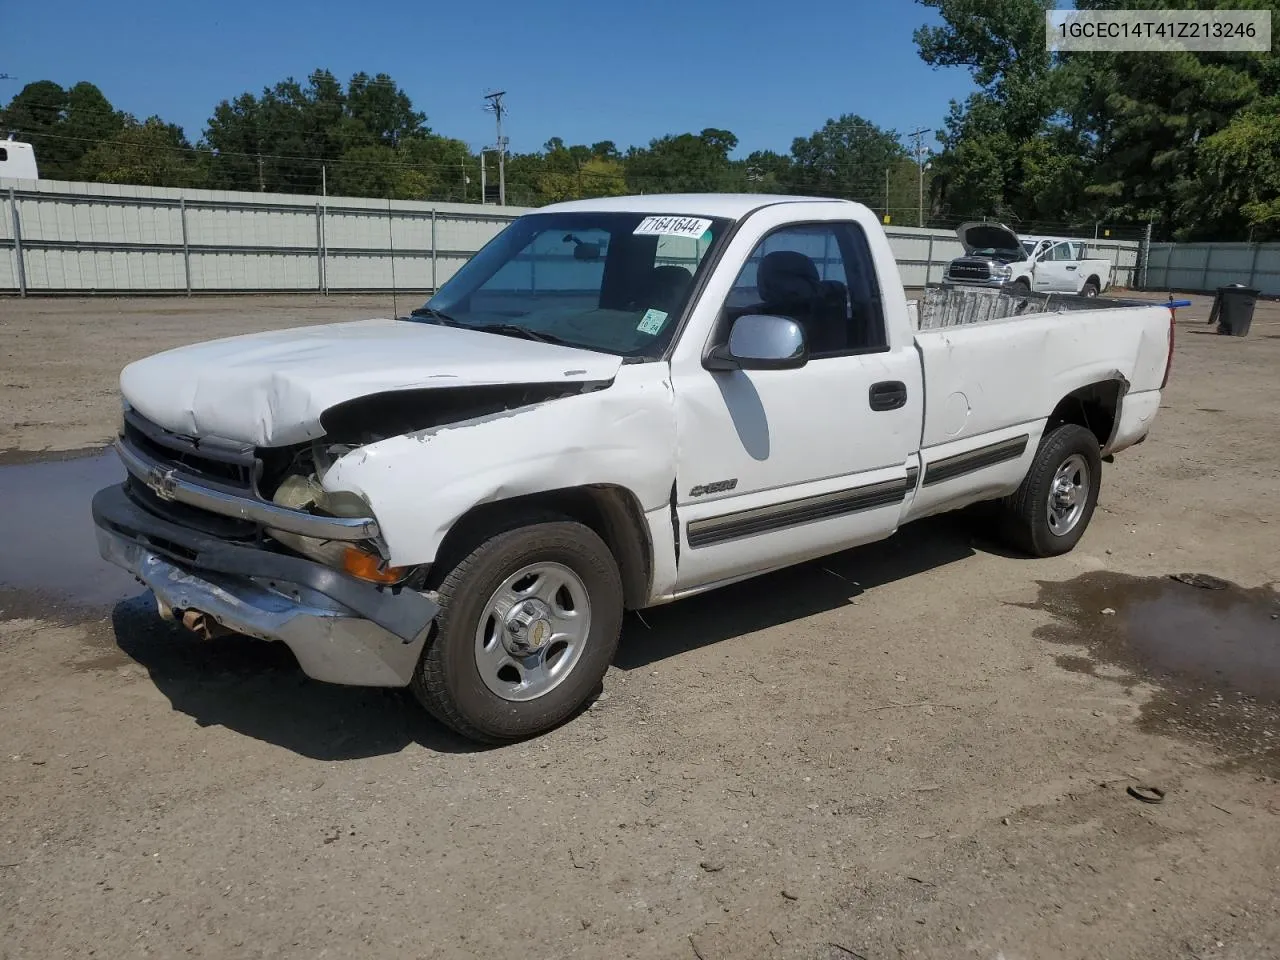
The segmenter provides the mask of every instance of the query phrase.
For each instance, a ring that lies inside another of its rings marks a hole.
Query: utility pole
[[[482,147],[479,152],[480,170],[480,201],[481,205],[487,204],[487,178],[485,156],[487,149]]]
[[[486,109],[495,114],[496,126],[496,149],[498,154],[499,174],[499,204],[505,207],[505,163],[506,141],[502,133],[502,119],[505,112],[505,106],[502,101],[505,91],[496,91],[485,95],[484,99],[490,103]]]
[[[1139,250],[1139,265],[1138,288],[1146,290],[1148,281],[1148,269],[1152,236],[1152,223],[1147,221]]]
[[[918,227],[924,227],[923,208],[923,175],[925,167],[923,158],[927,152],[923,144],[923,135],[928,132],[928,128],[920,128],[906,135],[915,139],[914,151],[918,168],[919,181],[918,198]]]
[[[885,177],[885,218],[889,217],[889,207],[890,201],[889,197],[890,193],[890,166],[886,166]],[[885,222],[889,221],[886,218]]]

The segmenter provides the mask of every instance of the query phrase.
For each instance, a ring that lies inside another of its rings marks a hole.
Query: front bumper
[[[956,279],[944,276],[941,282],[943,286],[981,287],[979,288],[998,289],[1003,288],[1011,282],[1011,278],[995,277],[985,280]]]
[[[131,572],[154,592],[162,611],[200,611],[233,631],[262,639],[279,640],[289,646],[306,675],[322,681],[349,685],[393,687],[408,685],[439,605],[414,590],[380,588],[303,558],[276,553],[254,545],[219,540],[154,515],[134,502],[120,485],[103,489],[93,498],[92,511],[101,556]]]

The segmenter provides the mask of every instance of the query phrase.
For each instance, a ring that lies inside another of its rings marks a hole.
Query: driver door
[[[678,439],[675,508],[679,547],[676,590],[687,590],[772,569],[892,534],[911,490],[923,412],[922,373],[912,341],[886,329],[884,299],[877,280],[876,259],[893,257],[882,234],[857,222],[857,212],[842,204],[785,204],[768,207],[748,218],[754,230],[740,229],[693,315],[710,335],[683,338],[672,363]],[[816,350],[803,366],[789,369],[707,370],[704,355],[725,342],[734,317],[765,312],[795,319]]]

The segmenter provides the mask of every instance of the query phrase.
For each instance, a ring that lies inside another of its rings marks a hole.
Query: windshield
[[[1020,249],[1009,249],[988,247],[974,249],[971,255],[990,259],[1005,263],[1009,263],[1026,259],[1028,255]]]
[[[725,234],[730,220],[628,213],[569,212],[522,215],[472,258],[410,319],[479,329],[496,334],[528,337],[621,356],[651,358],[659,356],[671,338],[707,256]]]
[[[1022,247],[1028,257],[1032,256],[1034,254],[1039,241],[1029,240],[1022,240]]]

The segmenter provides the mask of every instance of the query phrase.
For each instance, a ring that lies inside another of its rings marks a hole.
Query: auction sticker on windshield
[[[710,227],[711,219],[670,216],[651,216],[645,218],[633,231],[634,235],[680,236],[700,240]]]
[[[637,331],[651,335],[655,335],[659,333],[665,324],[668,317],[668,313],[652,308],[646,311],[637,327]]]

